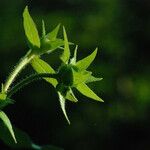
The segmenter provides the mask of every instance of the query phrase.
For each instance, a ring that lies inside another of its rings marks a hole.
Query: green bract
[[[34,22],[32,18],[29,13],[28,8],[27,6],[24,10],[23,15],[23,23],[26,37],[30,50],[31,48],[32,53],[38,55],[42,55],[42,54],[51,52],[63,45],[64,43],[62,39],[57,38],[57,36],[60,26],[60,24],[58,25],[57,26],[54,30],[47,34],[46,33],[44,21],[42,21],[42,36],[40,39],[38,32],[38,31]]]
[[[77,51],[77,46],[76,46],[74,54],[74,57],[70,59],[70,51],[69,44],[66,32],[64,27],[63,26],[64,42],[64,50],[61,56],[62,64],[59,68],[57,72],[56,70],[55,73],[57,73],[57,78],[55,79],[46,79],[46,81],[47,81],[53,85],[56,89],[58,93],[59,98],[61,107],[64,114],[68,122],[69,123],[70,123],[69,119],[68,119],[65,108],[65,103],[66,99],[76,102],[78,101],[74,95],[72,89],[75,88],[82,94],[88,97],[98,101],[103,102],[103,100],[94,93],[86,84],[91,82],[98,81],[102,80],[102,78],[97,78],[93,76],[92,77],[92,72],[86,70],[90,65],[93,61],[96,56],[97,52],[97,47],[96,50],[94,52],[82,60],[76,61]],[[45,62],[40,59],[41,58],[35,58],[37,59],[33,59],[32,64],[33,67],[37,73],[54,73],[54,70],[54,69]],[[55,81],[55,85],[54,83]]]

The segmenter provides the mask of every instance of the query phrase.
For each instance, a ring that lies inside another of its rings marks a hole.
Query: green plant
[[[25,33],[27,41],[29,47],[29,51],[27,53],[24,57],[20,59],[19,63],[16,65],[14,69],[10,74],[5,83],[1,85],[0,100],[0,118],[2,121],[0,127],[0,137],[5,143],[11,147],[16,148],[30,148],[39,150],[58,149],[51,146],[47,146],[43,147],[34,144],[27,134],[20,130],[12,126],[10,121],[6,114],[4,113],[3,108],[10,104],[12,104],[15,102],[11,98],[13,94],[17,92],[21,88],[22,88],[33,81],[43,79],[49,83],[52,84],[58,94],[61,107],[65,117],[69,124],[70,124],[65,108],[66,99],[76,103],[78,101],[74,94],[72,89],[76,88],[79,92],[88,97],[98,101],[103,102],[103,100],[96,95],[86,84],[88,83],[102,80],[102,78],[97,78],[92,76],[92,72],[86,70],[90,65],[93,61],[96,56],[97,52],[97,47],[94,52],[85,58],[81,60],[77,61],[76,59],[78,46],[75,47],[74,54],[73,58],[70,58],[70,50],[69,46],[74,44],[69,42],[67,36],[65,28],[63,26],[63,39],[58,38],[57,35],[60,28],[59,24],[54,30],[49,33],[46,33],[44,21],[42,21],[42,37],[39,37],[38,31],[33,20],[32,19],[28,11],[28,7],[26,7],[23,13],[23,21]],[[60,49],[64,51],[60,57],[62,63],[56,72],[50,65],[40,58],[42,54],[50,54],[57,49]],[[32,74],[18,82],[15,85],[11,86],[14,81],[18,75],[28,64],[31,64],[36,73]]]

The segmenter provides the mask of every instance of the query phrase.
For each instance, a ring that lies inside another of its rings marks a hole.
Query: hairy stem
[[[19,62],[15,67],[11,74],[9,76],[4,85],[3,91],[6,92],[7,92],[9,88],[14,81],[17,76],[24,68],[34,57],[34,55],[29,53],[31,52],[29,51]]]
[[[32,82],[36,80],[40,80],[44,78],[55,78],[56,79],[57,78],[57,74],[43,73],[39,73],[41,74],[34,74],[29,76],[22,80],[13,87],[12,88],[10,91],[8,91],[7,95],[9,98],[14,94],[20,89]]]

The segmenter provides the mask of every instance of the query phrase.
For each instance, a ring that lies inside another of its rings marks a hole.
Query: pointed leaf
[[[64,45],[64,41],[61,39],[57,39],[55,40],[50,42],[51,44],[51,49],[46,52],[50,53],[53,52],[55,50],[60,47]]]
[[[75,65],[76,64],[77,54],[78,45],[77,44],[74,51],[74,55],[72,59],[70,60],[70,64]]]
[[[39,58],[37,57],[36,57],[32,60],[31,64],[34,69],[37,73],[55,73],[54,69],[47,63]],[[44,78],[44,79],[55,87],[56,87],[57,83],[57,80],[52,78]]]
[[[27,6],[26,6],[23,13],[23,21],[25,33],[26,36],[29,44],[29,46],[31,49],[40,48],[40,40],[36,26],[34,22],[29,13],[28,8]]]
[[[84,84],[79,84],[76,88],[79,92],[88,97],[98,101],[103,102],[103,100],[94,93],[87,85],[83,83]]]
[[[78,61],[76,64],[77,67],[81,70],[86,70],[88,68],[95,58],[97,53],[97,47],[94,52],[88,56],[83,59]]]
[[[43,19],[42,21],[42,36],[43,38],[46,34],[45,23]]]
[[[2,111],[0,111],[0,118],[3,122],[9,131],[11,135],[15,142],[16,143],[17,143],[14,133],[11,123],[9,119],[6,114]]]
[[[67,99],[73,102],[78,102],[78,101],[73,92],[71,88],[70,88],[68,92],[67,91],[66,99]]]
[[[83,83],[87,81],[91,75],[91,72],[87,71],[77,71],[73,69],[72,68],[73,74],[73,86],[77,86],[79,84]]]
[[[89,83],[99,81],[100,81],[104,78],[98,78],[91,75],[86,81],[85,83]]]
[[[51,32],[46,35],[46,39],[47,38],[50,40],[55,40],[57,36],[60,26],[60,24],[58,24]]]
[[[63,27],[64,43],[64,51],[61,57],[61,59],[64,63],[68,63],[70,56],[70,52],[68,40],[65,28]]]
[[[65,101],[66,101],[62,94],[59,92],[58,93],[59,99],[61,107],[62,110],[66,119],[69,124],[70,124],[70,122],[67,115],[65,105]]]
[[[41,55],[45,53],[50,53],[57,49],[58,48],[59,48],[64,45],[64,41],[61,39],[49,40],[49,39],[45,37],[41,39],[41,47],[40,51],[41,49],[40,54]]]

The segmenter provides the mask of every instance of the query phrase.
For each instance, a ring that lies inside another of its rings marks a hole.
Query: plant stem
[[[34,55],[29,53],[31,52],[29,51],[19,62],[15,67],[11,74],[9,76],[4,85],[4,87],[3,91],[6,92],[7,92],[9,88],[14,81],[17,76],[23,69],[34,57]]]
[[[9,98],[14,94],[20,89],[32,82],[36,80],[40,80],[44,78],[55,78],[56,79],[57,78],[57,74],[43,73],[39,73],[41,74],[34,74],[29,76],[22,80],[13,87],[12,88],[10,91],[8,91],[7,95]]]

